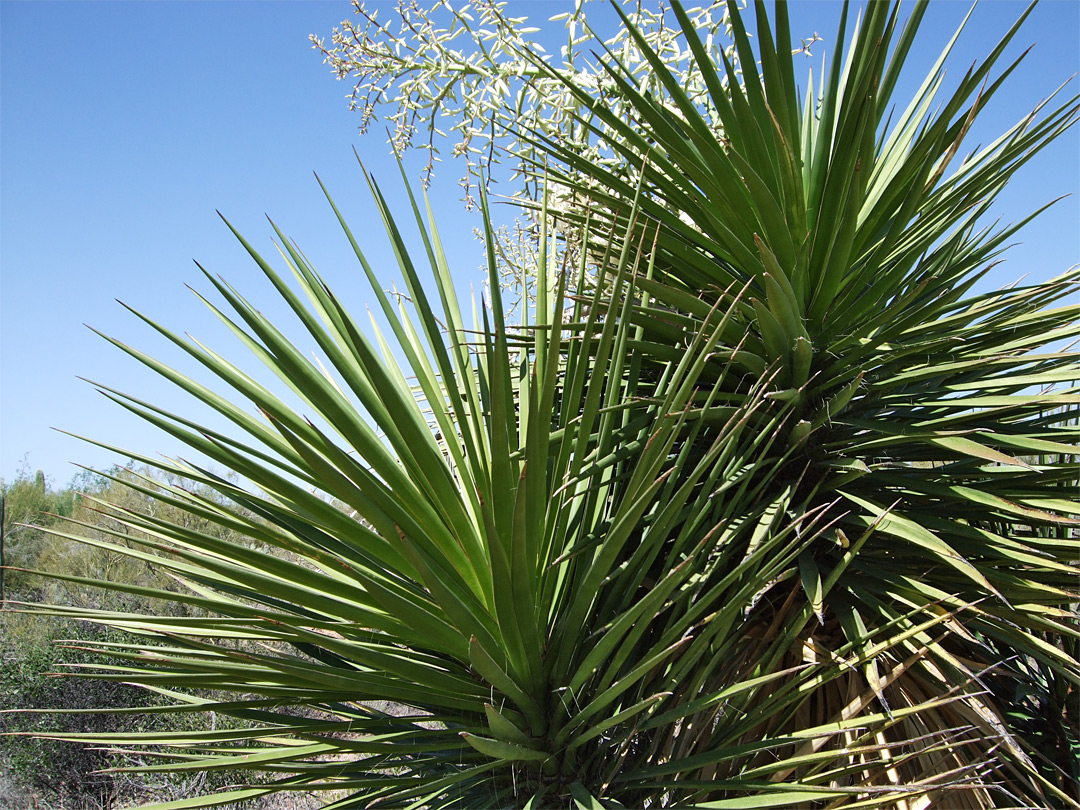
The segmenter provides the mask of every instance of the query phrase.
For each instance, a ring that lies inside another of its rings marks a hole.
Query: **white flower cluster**
[[[397,155],[415,147],[428,152],[425,180],[429,179],[440,156],[440,141],[452,137],[451,155],[465,158],[466,172],[461,182],[469,202],[477,186],[503,158],[511,157],[512,179],[520,182],[513,195],[536,199],[536,182],[526,170],[533,154],[532,138],[551,138],[568,145],[591,161],[614,161],[619,138],[601,123],[591,120],[563,81],[568,78],[618,115],[628,112],[596,53],[619,64],[643,88],[662,100],[665,95],[640,47],[609,6],[601,3],[590,21],[580,0],[548,21],[564,26],[566,41],[554,58],[533,35],[542,30],[528,25],[527,18],[507,15],[508,3],[483,0],[455,7],[447,0],[423,6],[416,0],[399,0],[387,21],[379,19],[380,8],[367,9],[361,0],[354,0],[355,18],[334,29],[329,48],[320,38],[311,38],[341,79],[353,82],[350,107],[361,112],[360,133],[368,131],[381,115],[389,124],[390,143]],[[632,1],[623,12],[695,101],[708,111],[708,91],[681,33],[663,2]],[[716,65],[724,59],[737,64],[725,2],[687,10]],[[540,60],[553,72],[540,69]]]

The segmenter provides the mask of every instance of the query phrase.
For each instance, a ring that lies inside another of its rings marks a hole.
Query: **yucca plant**
[[[215,534],[100,504],[141,541],[89,539],[77,523],[65,537],[108,546],[170,572],[177,591],[65,578],[187,605],[186,617],[48,609],[132,632],[131,643],[93,646],[122,664],[74,673],[141,684],[174,700],[159,711],[210,712],[244,722],[206,732],[91,740],[158,761],[141,770],[253,769],[278,776],[269,783],[158,806],[203,808],[279,790],[332,791],[331,807],[968,807],[1077,805],[1075,718],[1064,714],[1077,684],[1076,474],[1077,355],[1057,345],[1076,333],[1075,275],[987,294],[974,286],[1016,228],[984,227],[982,217],[1013,171],[1077,118],[1075,98],[949,168],[974,117],[1011,70],[989,73],[1010,36],[935,107],[941,63],[895,123],[886,112],[925,5],[918,5],[901,31],[898,8],[872,3],[848,37],[845,13],[828,76],[798,90],[782,3],[773,29],[758,4],[756,54],[735,4],[730,9],[742,70],[711,63],[681,7],[673,10],[711,93],[691,102],[658,58],[646,89],[608,53],[605,69],[635,115],[625,122],[579,92],[583,124],[616,133],[622,167],[600,166],[533,132],[551,191],[540,205],[536,300],[517,326],[506,322],[489,219],[490,296],[466,328],[431,212],[412,201],[422,243],[412,252],[374,181],[368,179],[408,289],[408,304],[391,301],[338,213],[392,334],[358,324],[303,256],[276,228],[291,284],[237,234],[322,357],[316,363],[226,283],[207,276],[231,312],[208,305],[305,406],[302,413],[218,354],[143,318],[217,377],[230,392],[222,395],[137,351],[112,341],[233,423],[229,436],[105,386],[107,395],[242,478],[243,486],[196,465],[134,457],[221,493],[231,506],[179,485],[129,484],[229,531]]]

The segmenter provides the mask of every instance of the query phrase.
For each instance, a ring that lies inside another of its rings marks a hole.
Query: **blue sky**
[[[114,301],[117,297],[165,325],[236,353],[237,347],[184,285],[208,289],[192,258],[261,302],[258,272],[214,212],[219,208],[268,258],[274,255],[266,213],[299,243],[316,267],[357,311],[371,301],[312,173],[317,171],[360,233],[381,233],[352,151],[354,145],[400,209],[397,175],[381,133],[357,137],[358,115],[347,110],[348,84],[337,82],[307,40],[310,33],[326,36],[351,11],[347,0],[293,2],[42,2],[1,0],[0,22],[0,477],[12,479],[24,459],[62,485],[77,471],[70,462],[103,468],[124,458],[51,430],[56,427],[149,455],[181,453],[179,446],[96,393],[81,375],[187,414],[192,411],[183,396],[87,329],[84,322],[164,360],[188,368],[163,340]],[[1021,32],[1014,53],[1035,42],[1034,51],[992,106],[976,138],[986,141],[1017,120],[1079,68],[1080,4],[1074,0],[1044,0]],[[1002,285],[1026,273],[1039,280],[1057,274],[1080,260],[1080,209],[1074,196],[1031,225],[992,280]],[[1080,140],[1075,130],[1027,168],[1007,191],[998,212],[1008,221],[1080,186]],[[470,235],[476,219],[460,206],[456,167],[445,164],[430,191],[461,289],[480,283],[481,248]],[[991,48],[1025,6],[1011,0],[990,0],[979,6],[950,65],[957,75]],[[913,77],[917,81],[969,8],[958,0],[935,0],[927,17]],[[796,2],[791,27],[796,37],[819,31],[828,46],[839,4],[832,2]],[[566,8],[564,2],[513,2],[514,11],[540,21]],[[377,240],[370,245],[375,264],[393,277],[388,253]],[[415,158],[406,167],[417,178],[422,161]]]

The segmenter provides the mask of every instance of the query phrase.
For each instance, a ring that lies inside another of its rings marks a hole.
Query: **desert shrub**
[[[9,613],[0,614],[4,663],[0,678],[0,731],[17,735],[3,738],[2,759],[10,777],[54,805],[69,808],[97,808],[111,806],[121,787],[115,775],[98,772],[115,763],[115,757],[101,750],[44,737],[22,736],[32,732],[96,733],[141,732],[154,725],[154,720],[135,715],[90,710],[121,706],[144,706],[156,702],[153,695],[140,688],[113,681],[56,677],[63,668],[89,663],[90,656],[76,648],[60,646],[60,640],[101,642],[119,637],[118,633],[83,622],[43,621],[35,617],[35,629],[28,629],[27,617]],[[16,710],[54,709],[54,716]]]

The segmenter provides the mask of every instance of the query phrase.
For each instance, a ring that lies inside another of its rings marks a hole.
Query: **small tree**
[[[51,521],[54,516],[71,516],[77,501],[77,495],[71,488],[55,489],[50,485],[42,471],[38,470],[32,474],[25,462],[11,483],[0,480],[0,497],[3,503],[3,565],[12,568],[36,566],[47,535],[38,527]],[[9,599],[12,591],[21,591],[29,585],[27,578],[18,571],[6,570],[2,572]]]

